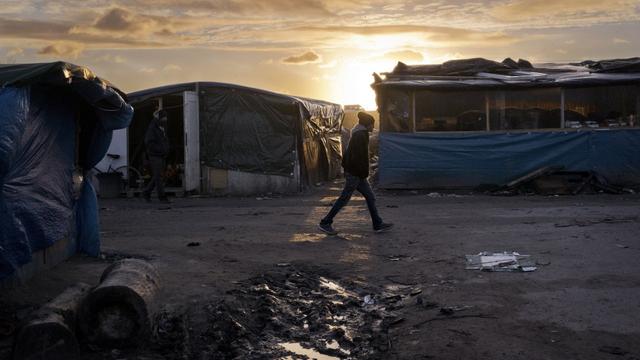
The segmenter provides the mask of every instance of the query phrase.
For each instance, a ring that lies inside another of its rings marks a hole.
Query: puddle
[[[320,286],[334,291],[340,295],[344,297],[352,297],[355,295],[345,289],[340,285],[334,282],[323,277],[319,277],[320,282]],[[337,301],[333,303],[342,305],[342,301]]]
[[[329,349],[337,350],[345,354],[346,355],[350,355],[350,351],[345,349],[342,349],[337,341],[333,340],[329,340],[331,341],[326,342],[326,347]]]
[[[281,343],[277,344],[284,348],[288,351],[297,354],[295,355],[306,356],[310,359],[323,360],[340,360],[339,358],[322,354],[318,352],[313,349],[308,349],[303,347],[298,343]],[[290,356],[282,358],[287,360],[290,359],[294,359]]]

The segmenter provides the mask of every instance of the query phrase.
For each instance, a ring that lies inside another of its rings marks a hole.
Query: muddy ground
[[[24,287],[2,296],[6,311],[8,303],[18,318],[78,280],[95,284],[104,268],[115,259],[130,256],[151,259],[163,278],[162,310],[153,341],[140,349],[85,350],[86,359],[303,359],[305,354],[322,359],[640,359],[640,195],[523,196],[450,195],[404,192],[379,192],[379,207],[384,219],[396,223],[393,233],[373,234],[363,199],[357,196],[334,223],[341,235],[327,236],[317,233],[316,225],[340,190],[339,182],[302,196],[235,199],[231,198],[178,198],[168,207],[155,202],[148,204],[136,199],[101,200],[101,230],[105,255],[102,260],[78,256],[29,281]],[[527,273],[465,271],[465,254],[507,250],[531,255],[539,270]]]

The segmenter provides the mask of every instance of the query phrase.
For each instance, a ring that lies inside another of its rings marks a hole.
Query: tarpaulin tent
[[[99,254],[98,210],[96,196],[88,177],[84,176],[104,155],[110,143],[113,130],[128,126],[134,111],[124,100],[125,95],[109,83],[99,78],[86,68],[63,62],[40,64],[0,65],[0,279],[8,277],[21,266],[30,262],[33,253],[47,248],[62,239],[72,237],[79,251],[95,256]]]
[[[184,119],[184,135],[187,142],[195,138],[194,134],[189,134],[189,123],[194,122],[199,140],[197,144],[198,154],[197,166],[271,176],[292,178],[301,176],[307,184],[329,180],[339,173],[341,156],[340,143],[340,127],[344,112],[340,105],[318,100],[292,96],[231,84],[207,82],[171,85],[139,91],[128,94],[131,103],[136,109],[136,117],[130,131],[130,165],[138,166],[143,149],[140,144],[132,143],[145,129],[151,116],[137,110],[146,107],[156,108],[159,99],[191,93],[197,100],[196,119]],[[164,108],[183,107],[179,99],[173,105],[165,103]],[[183,117],[177,111],[173,117]],[[171,129],[171,113],[168,125]],[[179,161],[186,156],[181,153]],[[176,136],[177,143],[183,140]],[[185,115],[190,111],[185,109]],[[184,159],[185,164],[190,161]]]
[[[529,61],[506,59],[501,62],[475,58],[450,61],[435,65],[406,65],[400,62],[392,72],[374,76],[373,88],[376,92],[381,125],[379,185],[384,188],[469,188],[486,184],[501,185],[537,169],[548,166],[561,166],[570,171],[594,172],[613,184],[623,186],[640,186],[640,120],[640,58],[589,61],[571,64],[542,64],[534,66]]]

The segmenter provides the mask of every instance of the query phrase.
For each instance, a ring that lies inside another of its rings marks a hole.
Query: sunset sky
[[[155,0],[106,1],[80,0],[47,1],[41,0],[0,0],[0,63],[45,62],[63,60],[87,66],[126,92],[172,83],[195,81],[213,81],[234,83],[285,93],[374,108],[374,95],[369,85],[372,81],[371,73],[391,71],[398,60],[411,64],[437,63],[456,58],[483,57],[500,61],[506,57],[527,59],[533,62],[560,62],[640,56],[640,0],[569,0],[559,1],[525,0],[462,1],[290,0],[257,1]]]

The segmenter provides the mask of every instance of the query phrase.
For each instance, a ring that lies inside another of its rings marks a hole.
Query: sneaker
[[[320,223],[318,226],[319,230],[329,235],[337,235],[338,233],[332,226],[331,224],[324,224]]]
[[[147,202],[152,202],[151,197],[149,193],[142,193],[142,195],[143,199]]]
[[[394,227],[394,224],[392,223],[381,223],[381,224],[373,228],[376,233],[381,233],[386,232],[390,230]]]

